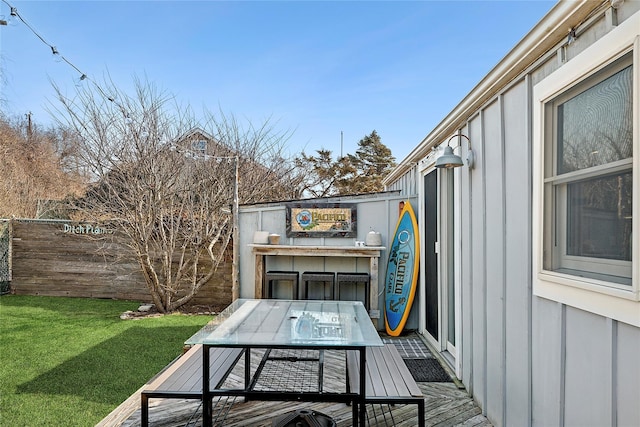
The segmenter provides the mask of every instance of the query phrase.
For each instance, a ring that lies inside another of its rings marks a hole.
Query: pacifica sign
[[[83,235],[96,235],[113,234],[113,230],[110,230],[102,227],[96,226],[89,224],[82,224],[76,225],[64,224],[63,229],[64,234]]]
[[[286,216],[286,228],[288,237],[355,237],[357,233],[357,213],[355,204],[337,203],[292,203],[287,205]]]

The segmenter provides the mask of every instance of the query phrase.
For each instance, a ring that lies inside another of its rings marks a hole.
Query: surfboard
[[[391,336],[399,336],[406,324],[415,295],[417,284],[419,264],[419,248],[418,227],[416,217],[409,201],[406,201],[398,219],[393,239],[390,246],[385,282],[385,325],[387,333]]]

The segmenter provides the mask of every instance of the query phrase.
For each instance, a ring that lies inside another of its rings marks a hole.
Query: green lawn
[[[211,316],[166,315],[162,317],[137,320],[120,320],[119,315],[126,310],[135,310],[139,305],[134,302],[86,299],[22,296],[0,296],[0,426],[93,426],[181,353],[183,342],[210,320]]]

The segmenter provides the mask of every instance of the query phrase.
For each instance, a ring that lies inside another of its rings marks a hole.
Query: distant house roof
[[[198,127],[194,127],[178,138],[176,142],[190,141],[196,139],[206,139],[207,141],[214,142],[218,143],[218,141],[210,134],[204,130]]]
[[[199,127],[194,127],[176,139],[174,145],[185,151],[194,157],[232,157],[237,155],[236,151],[220,143],[215,137]]]

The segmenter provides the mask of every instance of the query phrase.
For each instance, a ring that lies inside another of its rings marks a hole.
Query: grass
[[[198,316],[174,315],[136,320],[122,320],[118,317],[124,311],[137,309],[138,303],[123,301],[11,295],[0,297],[0,426],[93,426],[181,353],[183,342],[210,320],[212,316]]]

